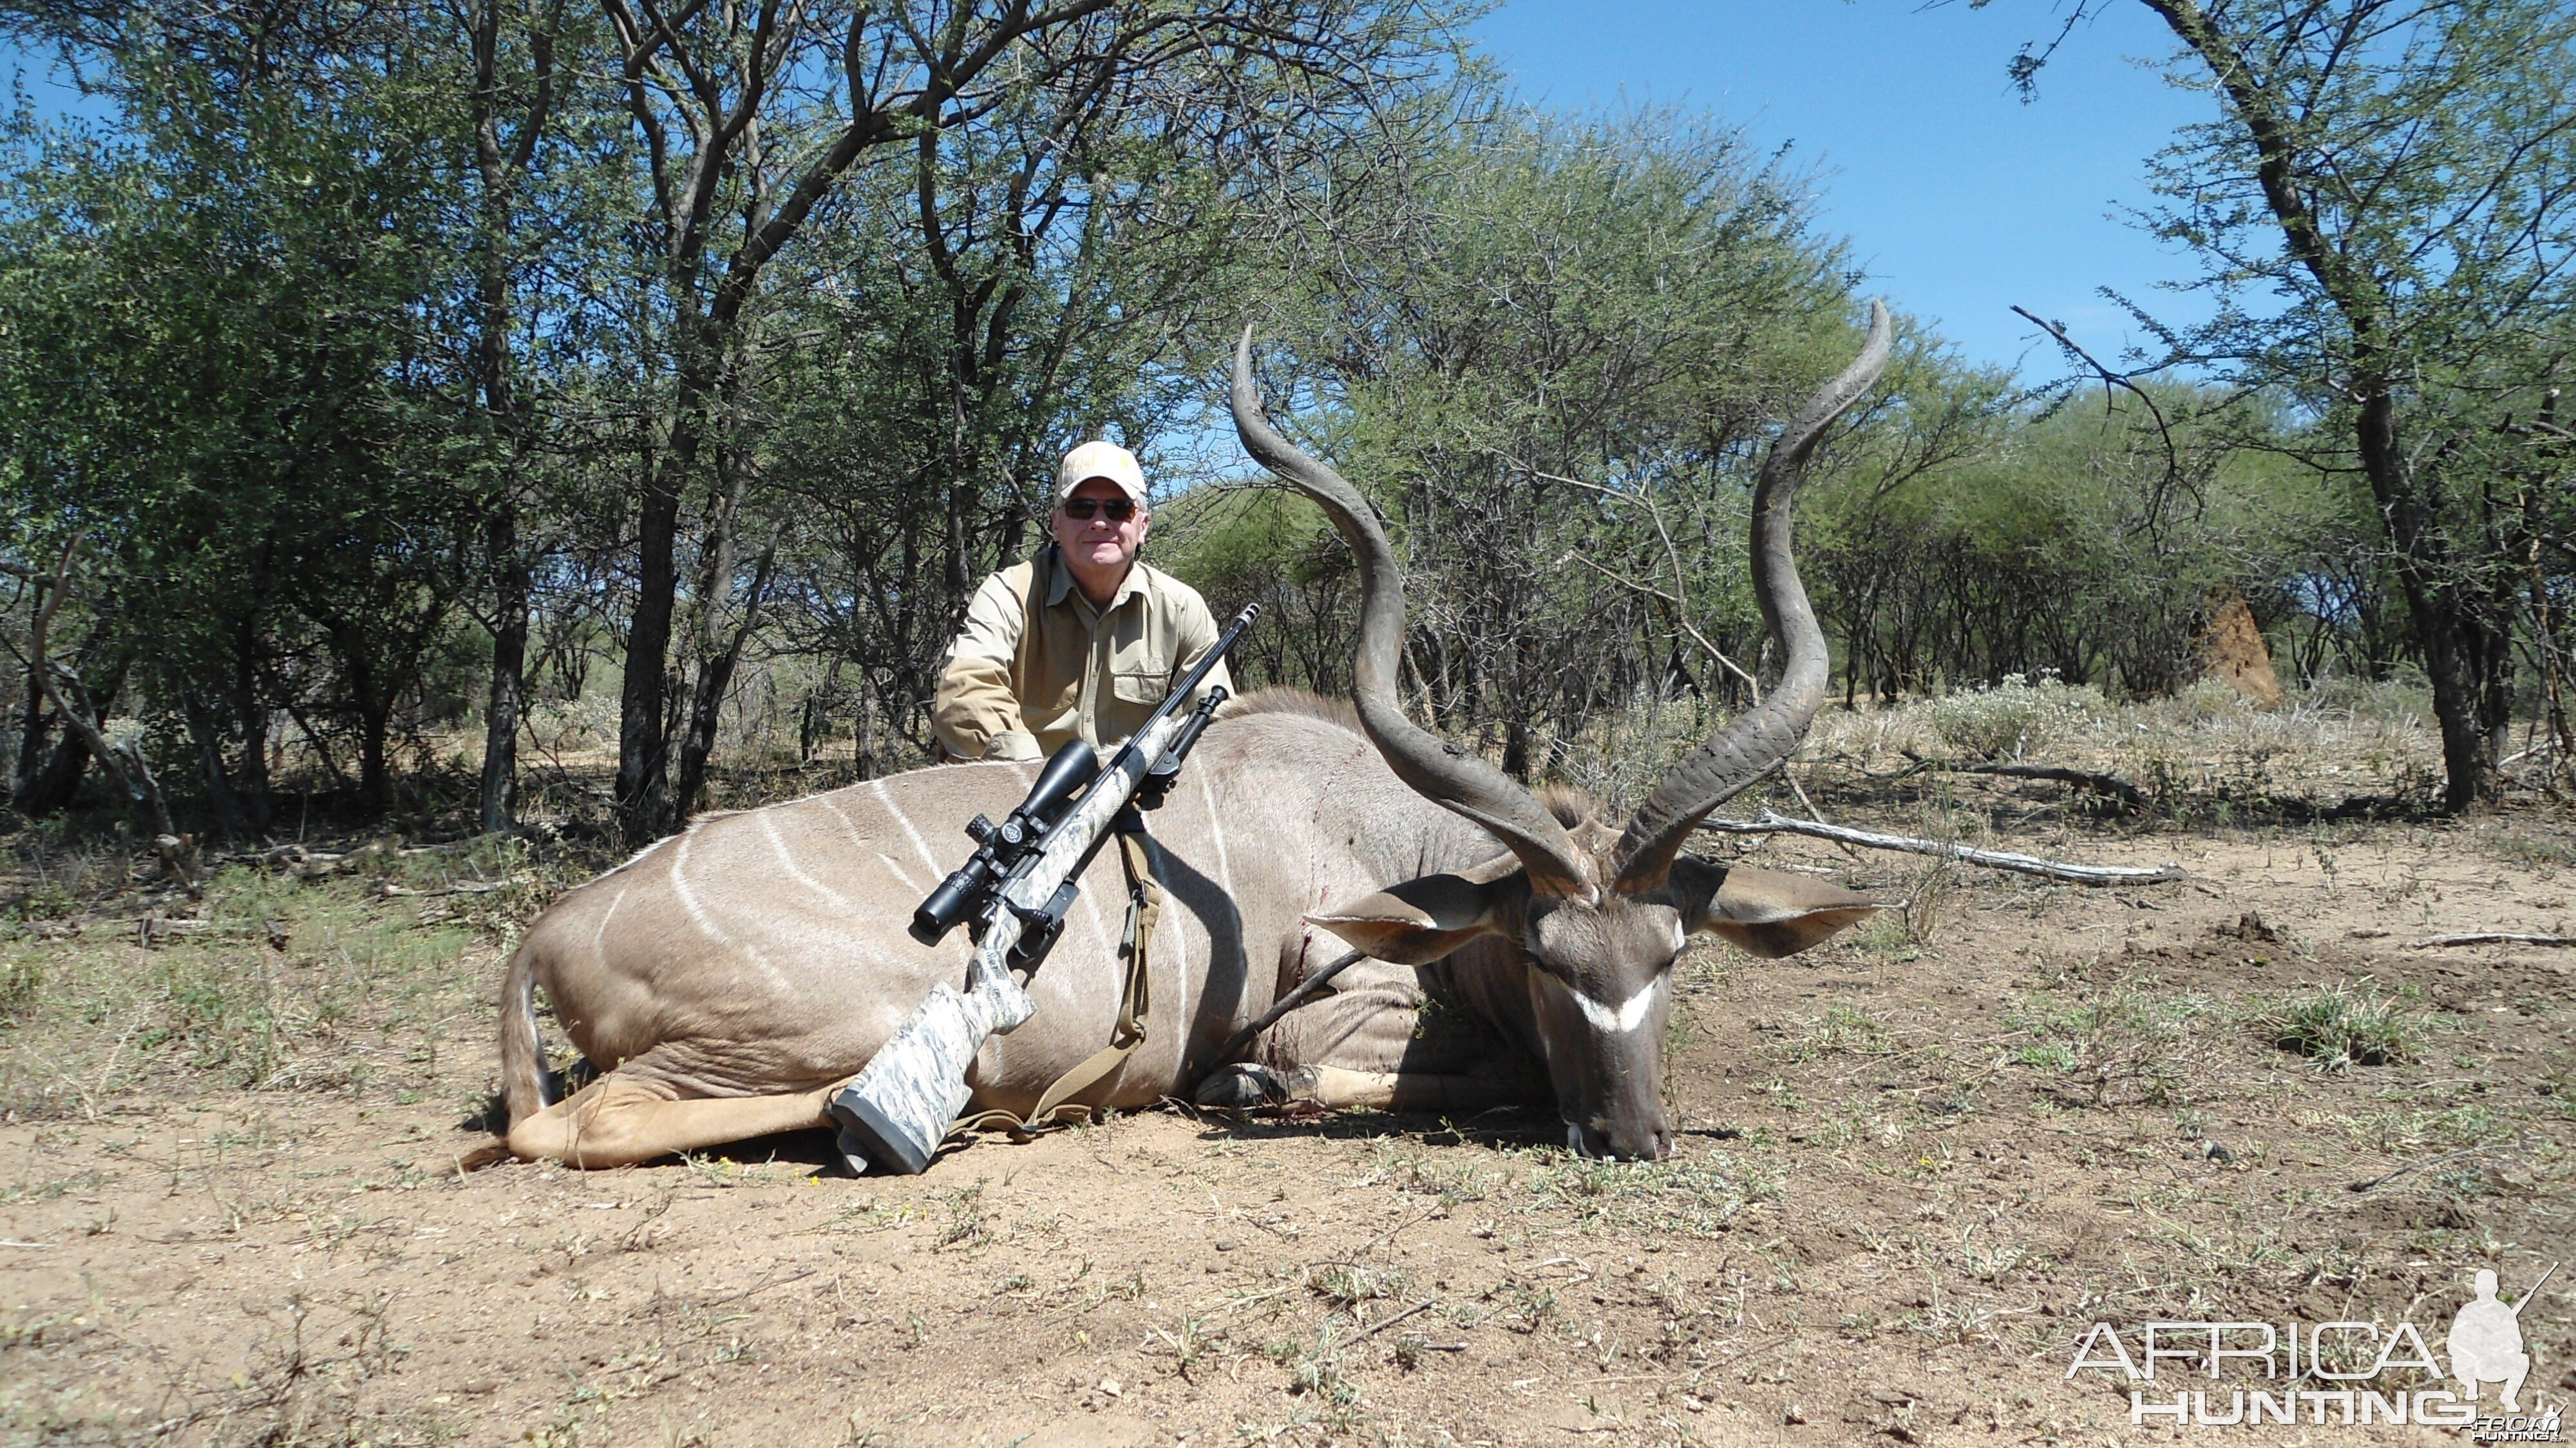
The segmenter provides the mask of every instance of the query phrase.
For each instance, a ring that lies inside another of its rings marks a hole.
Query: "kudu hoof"
[[[1288,1099],[1287,1083],[1275,1072],[1254,1063],[1234,1063],[1213,1073],[1201,1082],[1194,1092],[1195,1104],[1207,1108],[1231,1111],[1243,1111],[1282,1103]]]

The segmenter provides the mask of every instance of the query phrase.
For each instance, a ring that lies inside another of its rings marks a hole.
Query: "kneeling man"
[[[1045,757],[1077,737],[1105,753],[1129,737],[1216,641],[1219,631],[1203,598],[1188,586],[1136,558],[1150,528],[1149,496],[1135,455],[1106,441],[1093,441],[1065,455],[1056,478],[1049,542],[1035,557],[989,576],[975,594],[942,668],[933,706],[933,726],[948,758],[1018,760]],[[1212,686],[1232,687],[1221,661],[1189,703]]]

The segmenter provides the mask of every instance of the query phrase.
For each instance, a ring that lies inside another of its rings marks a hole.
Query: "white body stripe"
[[[925,893],[919,885],[889,856],[881,852],[875,852],[877,857],[908,890]]]
[[[787,981],[753,943],[736,941],[717,925],[687,883],[685,869],[696,830],[693,826],[680,840],[669,877],[675,893],[692,920],[723,949],[738,951],[760,969],[774,988],[786,993],[789,988]],[[733,983],[739,986],[738,975]]]
[[[848,815],[832,802],[828,794],[814,796],[812,800],[831,813],[842,825],[854,844],[865,846],[868,842],[867,837],[860,832]]]
[[[919,853],[932,878],[941,878],[942,874],[935,858],[910,820],[894,805],[884,789],[883,778],[871,782],[871,790],[902,828]]]
[[[622,884],[612,897],[608,906],[600,915],[594,929],[591,945],[594,958],[605,960],[604,935],[607,927],[626,897],[628,887]]]
[[[846,914],[856,914],[856,908],[847,898],[809,875],[795,863],[773,823],[770,812],[763,811],[756,815],[784,873],[800,884],[829,901],[835,909]]]
[[[730,945],[732,940],[706,913],[686,880],[686,867],[694,832],[681,835],[669,876],[675,894],[692,921],[721,946]]]
[[[1207,810],[1208,823],[1219,869],[1219,880],[1228,898],[1234,898],[1237,894],[1231,874],[1221,821],[1221,813],[1207,782],[1206,774],[1203,770],[1197,778]]]

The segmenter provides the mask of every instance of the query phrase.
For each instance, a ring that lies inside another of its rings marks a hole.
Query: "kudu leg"
[[[1235,1106],[1255,1104],[1262,1098],[1291,1100],[1326,1108],[1461,1113],[1537,1099],[1544,1080],[1459,1012],[1433,1007],[1420,967],[1364,959],[1337,976],[1330,994],[1300,1007],[1256,1041],[1253,1062],[1238,1069],[1247,1079],[1210,1082],[1232,1089],[1200,1096],[1203,1104]]]
[[[1290,1098],[1331,1109],[1369,1109],[1398,1112],[1427,1112],[1447,1114],[1474,1112],[1521,1101],[1525,1096],[1492,1079],[1470,1075],[1369,1071],[1330,1065],[1310,1065],[1289,1073],[1286,1083]]]
[[[777,1132],[827,1126],[825,1103],[842,1082],[802,1094],[752,1097],[674,1099],[665,1089],[614,1070],[570,1097],[513,1125],[507,1138],[511,1153],[525,1160],[551,1159],[584,1169],[625,1166]]]

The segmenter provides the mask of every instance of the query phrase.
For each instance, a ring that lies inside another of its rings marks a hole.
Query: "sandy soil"
[[[17,947],[50,973],[15,1030],[0,1150],[0,1438],[12,1443],[1309,1444],[1821,1443],[2457,1441],[2433,1428],[2131,1428],[2126,1384],[2064,1371],[2093,1321],[2408,1319],[2437,1343],[2477,1266],[2497,1268],[2511,1297],[2576,1248],[2570,1222],[2571,950],[2409,945],[2464,930],[2562,931],[2573,916],[2563,821],[2517,816],[2472,824],[2004,833],[1994,842],[2109,863],[2182,863],[2185,883],[2094,891],[1777,839],[1758,852],[1908,902],[1873,929],[1786,963],[1693,948],[1671,1043],[1680,1154],[1652,1168],[1577,1162],[1541,1116],[1224,1121],[1165,1110],[1018,1143],[984,1138],[911,1180],[832,1177],[819,1136],[779,1138],[699,1160],[588,1175],[529,1164],[459,1172],[495,1070],[488,1034],[499,947],[449,900],[374,899],[337,885],[270,886],[248,907],[282,946],[217,930],[147,949],[131,919]],[[2273,1044],[2279,1016],[2325,989],[2390,1009],[2403,1061],[2332,1069]],[[2554,1278],[2521,1317],[2542,1397],[2576,1397],[2576,1269]],[[192,959],[257,973],[263,1014],[178,1016]]]

